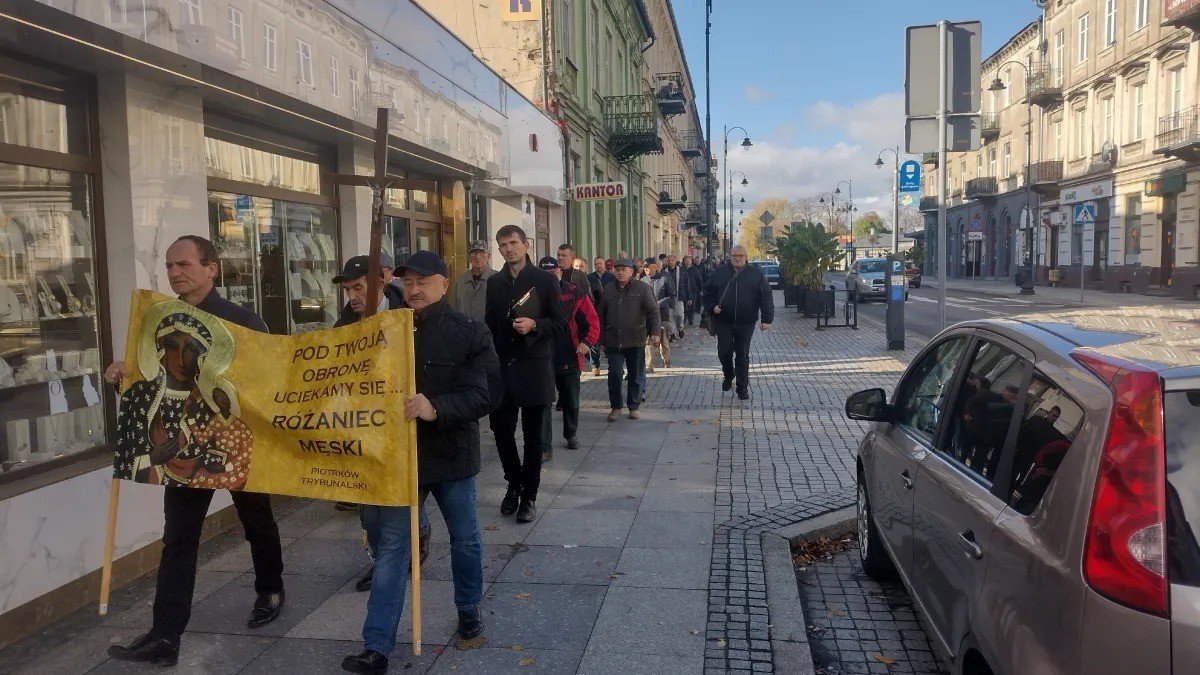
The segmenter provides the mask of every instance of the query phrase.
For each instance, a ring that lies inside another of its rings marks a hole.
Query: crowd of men
[[[735,247],[725,262],[673,256],[594,258],[590,272],[569,243],[559,247],[556,256],[532,260],[526,232],[509,224],[496,232],[496,248],[505,262],[499,271],[489,268],[490,244],[475,241],[468,252],[468,268],[452,280],[446,264],[435,253],[419,250],[398,266],[384,256],[377,295],[368,298],[367,255],[351,256],[335,279],[347,296],[336,325],[358,322],[368,311],[413,310],[415,327],[416,391],[405,399],[406,418],[417,425],[420,540],[417,549],[423,563],[428,551],[430,529],[424,503],[432,495],[448,529],[459,641],[472,641],[482,634],[483,561],[475,476],[481,471],[480,420],[487,416],[508,487],[499,511],[523,524],[534,521],[543,461],[553,460],[553,410],[562,411],[561,434],[567,449],[577,449],[581,375],[600,376],[606,364],[611,422],[638,419],[656,354],[663,369],[671,366],[671,344],[679,345],[700,319],[703,335],[716,335],[725,392],[735,387],[739,399],[749,399],[749,345],[754,329],[768,330],[775,314],[771,290],[762,272],[748,263],[745,248]],[[200,531],[213,490],[167,487],[164,498],[165,523],[152,629],[126,646],[109,647],[109,654],[119,660],[174,665],[189,617],[195,578]],[[402,613],[412,552],[408,507],[345,505],[358,511],[373,566],[356,587],[369,592],[361,652],[344,658],[342,668],[353,673],[385,673]],[[247,624],[254,629],[274,622],[284,608],[280,539],[268,496],[234,491],[234,503],[252,550],[257,594]],[[188,235],[166,250],[168,280],[181,301],[256,330],[266,330],[260,318],[220,296],[214,288],[220,254],[209,240]],[[123,362],[108,367],[104,378],[115,387],[126,374]],[[151,439],[156,443],[180,445],[180,439]],[[515,432],[521,424],[522,446],[519,451]]]

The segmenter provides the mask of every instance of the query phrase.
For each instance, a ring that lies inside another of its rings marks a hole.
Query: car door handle
[[[907,469],[900,473],[903,483],[906,490],[913,490],[914,483]]]
[[[983,555],[983,548],[976,542],[974,534],[970,529],[959,534],[960,543],[966,554],[971,559],[980,559]]]

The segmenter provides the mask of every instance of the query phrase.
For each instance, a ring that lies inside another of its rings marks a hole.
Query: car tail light
[[[1165,617],[1168,613],[1165,543],[1166,513],[1162,383],[1157,373],[1136,364],[1086,351],[1077,350],[1072,353],[1074,359],[1105,382],[1112,390],[1113,404],[1094,491],[1084,550],[1084,574],[1089,584],[1097,591],[1115,601],[1135,609]]]

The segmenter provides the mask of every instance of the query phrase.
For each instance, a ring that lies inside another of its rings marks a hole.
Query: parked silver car
[[[875,578],[897,573],[909,590],[932,637],[954,673],[1200,674],[1200,331],[1200,315],[1147,307],[1138,314],[1093,312],[964,323],[943,331],[914,359],[889,401],[881,388],[857,393],[847,400],[848,417],[874,422],[860,445],[857,459],[859,553],[864,571]]]
[[[851,301],[856,302],[873,298],[882,300],[886,298],[887,288],[886,274],[888,261],[884,258],[862,258],[851,264],[845,279],[845,286]],[[904,278],[904,298],[908,300],[908,277],[902,274]]]

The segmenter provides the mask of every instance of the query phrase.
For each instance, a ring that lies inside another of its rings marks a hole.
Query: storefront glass
[[[1129,265],[1140,265],[1141,227],[1142,204],[1140,196],[1136,195],[1127,199],[1125,222],[1125,245],[1124,264]]]

